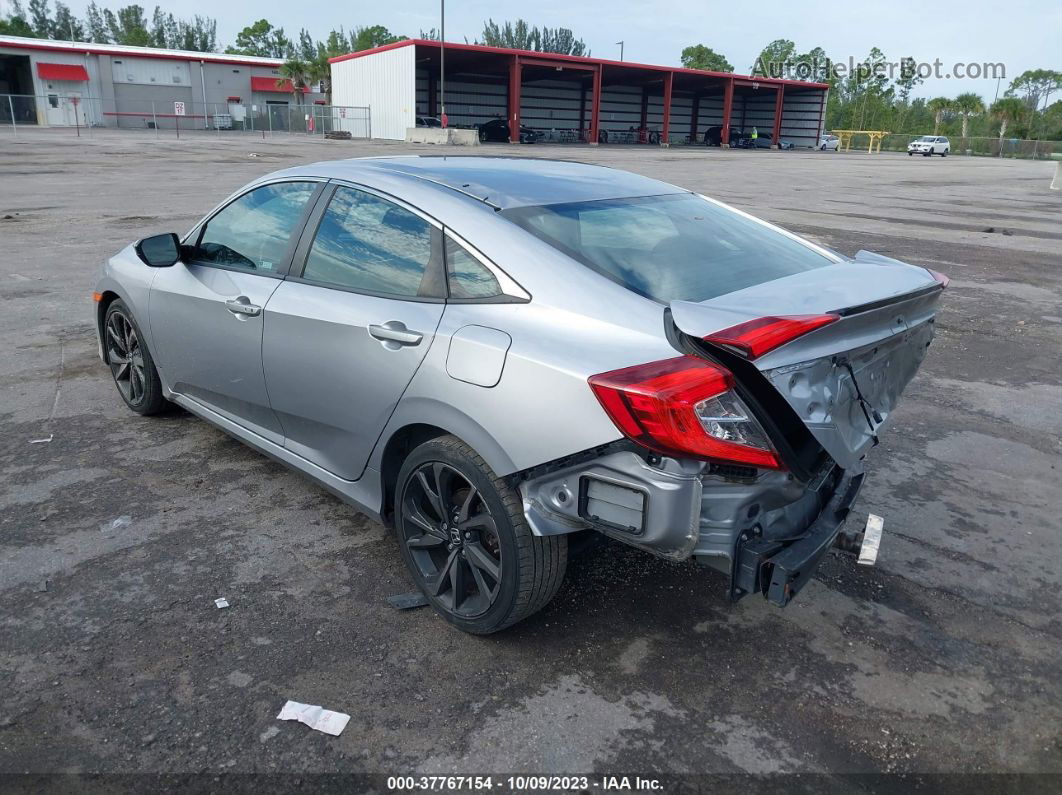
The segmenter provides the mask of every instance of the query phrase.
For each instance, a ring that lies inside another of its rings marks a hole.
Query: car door
[[[263,344],[263,358],[271,405],[285,430],[285,447],[341,479],[359,479],[377,439],[431,344],[446,302],[440,226],[415,209],[366,188],[342,184],[331,186],[307,223],[289,276],[270,297]]]
[[[186,239],[186,261],[158,271],[151,288],[148,311],[158,361],[171,390],[278,444],[283,442],[282,426],[269,405],[261,359],[262,334],[266,321],[265,306],[283,279],[300,231],[324,182],[283,181],[262,185],[243,194],[221,208]]]

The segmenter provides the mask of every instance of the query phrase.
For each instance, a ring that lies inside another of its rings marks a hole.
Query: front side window
[[[689,193],[658,196],[616,199],[515,208],[503,211],[501,215],[583,264],[632,291],[662,303],[674,300],[703,301],[752,286],[837,262],[819,250],[726,207]]]
[[[457,299],[485,299],[502,295],[503,291],[497,279],[488,268],[466,249],[451,238],[446,237],[446,248],[447,277],[450,297]]]
[[[389,201],[360,190],[340,186],[336,191],[320,222],[314,242],[306,260],[303,279],[362,292],[409,297],[433,295],[429,266],[432,256],[432,226],[419,216]]]
[[[286,182],[267,185],[248,192],[225,207],[206,223],[199,238],[196,255],[196,261],[257,272],[268,276],[284,265],[292,235],[317,184],[308,182]]]

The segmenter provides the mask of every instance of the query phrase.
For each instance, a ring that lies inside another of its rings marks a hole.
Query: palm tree
[[[944,114],[948,111],[952,109],[952,101],[945,97],[937,97],[928,101],[927,108],[934,113],[934,136],[939,135],[939,128]]]
[[[968,123],[970,115],[983,113],[985,108],[982,98],[978,95],[973,93],[965,93],[957,96],[954,101],[954,107],[962,116],[962,124],[961,135],[964,140],[967,138],[968,128]]]
[[[275,82],[278,88],[284,88],[286,81],[290,81],[291,89],[297,104],[302,104],[302,97],[312,81],[310,73],[310,65],[298,57],[293,57],[284,62],[279,70],[282,77]]]
[[[310,61],[307,65],[307,76],[311,83],[320,83],[321,91],[325,94],[326,100],[326,104],[330,106],[332,103],[331,77],[329,60],[326,53],[320,52],[317,57]]]
[[[994,102],[988,111],[992,117],[1000,122],[999,143],[999,156],[1002,157],[1003,141],[1009,123],[1018,123],[1024,116],[1027,108],[1026,104],[1016,97],[1005,97]]]

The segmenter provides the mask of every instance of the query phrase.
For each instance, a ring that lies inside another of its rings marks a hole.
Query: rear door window
[[[348,187],[339,187],[322,217],[302,274],[303,279],[320,284],[373,294],[403,297],[429,297],[438,292],[429,266],[433,260],[432,224],[407,209],[368,192]]]
[[[497,279],[485,265],[476,257],[453,239],[446,236],[446,253],[447,275],[450,298],[468,300],[493,298],[503,294],[503,290]]]

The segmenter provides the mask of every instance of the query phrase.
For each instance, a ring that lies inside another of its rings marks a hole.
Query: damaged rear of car
[[[305,475],[370,516],[392,525],[412,579],[440,616],[468,633],[494,633],[528,617],[552,599],[565,575],[569,535],[589,529],[671,560],[695,559],[726,574],[732,599],[756,592],[783,606],[808,582],[824,553],[836,543],[872,562],[881,525],[868,523],[866,541],[842,529],[864,479],[864,462],[930,345],[944,278],[925,269],[863,252],[846,258],[739,211],[667,183],[603,167],[548,159],[449,157],[372,158],[312,164],[268,175],[235,193],[182,238],[168,233],[128,246],[104,264],[93,295],[100,351],[122,400],[138,415],[158,414],[173,402]]]
[[[804,586],[831,545],[858,553],[863,537],[842,530],[864,479],[864,461],[933,340],[934,318],[946,278],[931,271],[863,251],[848,259],[710,199],[689,194],[519,209],[510,218],[594,270],[661,305],[662,329],[677,355],[590,376],[587,384],[630,445],[525,481],[521,486],[529,521],[538,533],[551,534],[586,525],[618,540],[674,560],[693,558],[728,575],[732,600],[756,592],[782,607]]]

